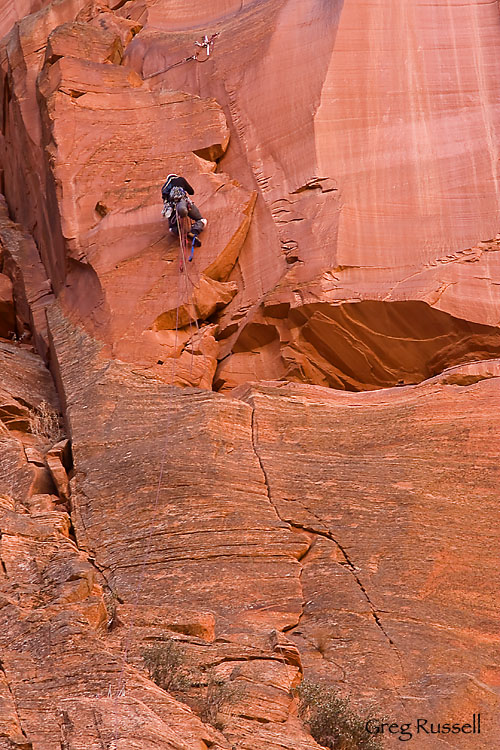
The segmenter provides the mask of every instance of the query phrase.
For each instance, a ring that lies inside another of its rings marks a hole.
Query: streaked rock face
[[[444,361],[438,349],[424,354],[426,320],[441,329],[442,319],[434,310],[452,315],[460,343],[446,351],[444,367],[482,357],[481,346],[469,338],[468,322],[497,326],[500,316],[498,289],[498,138],[499,31],[497,3],[417,2],[409,8],[389,0],[362,3],[349,0],[328,3],[272,2],[249,5],[238,17],[221,21],[210,70],[201,87],[199,70],[185,65],[150,80],[179,85],[183,90],[211,92],[220,100],[226,97],[235,136],[221,164],[231,174],[259,186],[262,199],[257,205],[258,227],[253,227],[240,260],[243,286],[221,319],[225,341],[216,380],[218,389],[228,390],[250,378],[275,377],[357,389],[413,381],[439,373]],[[126,63],[148,76],[179,59],[190,38],[179,39],[176,24],[160,18],[156,9],[148,9],[147,24],[125,51]],[[404,313],[371,309],[366,337],[357,322],[361,311],[357,302],[412,303]],[[371,369],[387,369],[387,378],[374,375],[355,383],[349,352],[360,348]],[[393,369],[394,337],[412,354],[417,371]],[[323,303],[322,348],[315,345],[318,321],[309,321],[312,303]],[[392,318],[391,331],[377,328],[374,319]],[[328,318],[341,318],[330,334]],[[494,331],[494,354],[498,354],[498,338]]]
[[[498,159],[500,11],[497,3],[414,0],[325,1],[135,0],[114,6],[78,0],[16,4],[2,0],[0,11],[1,175],[0,228],[0,746],[52,750],[159,748],[171,750],[313,750],[318,747],[298,718],[293,690],[304,676],[333,683],[359,708],[399,722],[466,722],[481,712],[481,732],[474,747],[491,750],[498,735],[498,419],[500,371],[500,303]],[[208,221],[201,246],[181,272],[179,247],[161,215],[160,187],[170,172],[183,174],[197,190],[194,199]],[[190,688],[165,692],[148,677],[142,656],[145,648],[171,637],[182,647]],[[208,685],[214,678],[230,686],[230,696],[212,727],[206,709]],[[210,54],[193,43],[217,32]],[[466,734],[447,738],[451,747],[469,748]],[[435,737],[418,736],[419,747],[435,748]]]
[[[460,710],[473,712],[479,663],[486,674],[498,648],[494,574],[485,578],[482,568],[492,566],[497,533],[487,519],[496,514],[498,470],[496,466],[497,440],[489,441],[492,428],[488,407],[497,396],[498,378],[477,376],[477,382],[466,387],[444,384],[439,377],[420,386],[353,395],[298,386],[249,386],[239,395],[255,408],[255,445],[267,477],[271,497],[280,518],[310,535],[312,546],[301,562],[304,609],[299,625],[286,633],[297,643],[305,666],[326,678],[333,676],[369,699],[380,700],[380,690],[398,695],[401,703],[397,710],[401,721],[419,713],[424,693],[427,711],[435,715]],[[491,716],[490,699],[484,690],[485,714]],[[377,674],[377,695],[366,675]],[[456,649],[456,645],[470,637],[469,647]],[[426,693],[428,683],[433,682],[432,696]],[[472,399],[476,405],[472,412],[467,409]]]

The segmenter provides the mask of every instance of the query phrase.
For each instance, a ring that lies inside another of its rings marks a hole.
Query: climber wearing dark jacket
[[[184,177],[175,174],[169,174],[162,188],[162,198],[164,203],[164,207],[162,213],[169,221],[169,231],[173,234],[178,235],[177,213],[180,216],[188,216],[193,222],[188,237],[197,246],[201,245],[198,235],[203,231],[207,224],[207,220],[203,218],[198,208],[188,197],[188,195],[194,195],[194,190]]]

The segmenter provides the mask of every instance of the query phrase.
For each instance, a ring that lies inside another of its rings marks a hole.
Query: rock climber
[[[169,174],[162,188],[162,197],[164,204],[162,215],[169,220],[169,229],[170,233],[178,236],[179,232],[177,220],[177,214],[181,217],[188,216],[193,221],[188,237],[194,246],[201,246],[201,242],[198,236],[205,228],[207,224],[207,220],[203,218],[197,206],[190,200],[189,195],[194,195],[194,190],[184,177],[174,174]]]

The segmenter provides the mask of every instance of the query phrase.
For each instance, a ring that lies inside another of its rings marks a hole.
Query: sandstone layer
[[[481,712],[482,730],[473,747],[491,750],[498,735],[498,431],[496,413],[500,384],[500,240],[498,180],[500,11],[497,3],[415,0],[411,8],[394,0],[303,2],[296,0],[172,0],[3,2],[0,11],[0,179],[0,468],[0,749],[61,750],[152,748],[175,750],[319,750],[297,713],[295,689],[304,677],[333,684],[359,710],[398,720],[466,721]],[[160,185],[170,171],[187,176],[208,225],[192,262],[185,262],[161,215]],[[182,650],[190,685],[164,690],[150,678],[143,658],[145,648],[173,640]],[[471,738],[418,736],[418,747],[470,748]],[[220,712],[206,712],[213,679],[229,687]]]

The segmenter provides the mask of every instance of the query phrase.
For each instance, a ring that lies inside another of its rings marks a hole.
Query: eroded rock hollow
[[[165,0],[0,2],[0,624],[0,748],[51,750],[159,748],[167,750],[312,750],[320,748],[299,715],[295,689],[304,678],[335,686],[361,715],[371,712],[395,722],[466,722],[481,713],[481,735],[417,736],[418,747],[493,748],[498,734],[498,429],[496,413],[500,388],[500,219],[499,215],[500,11],[497,2],[357,0]],[[209,222],[191,261],[185,260],[162,215],[161,186],[169,173],[184,175],[195,188],[195,203]],[[173,644],[189,681],[159,685],[143,655],[158,644]]]

